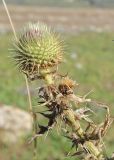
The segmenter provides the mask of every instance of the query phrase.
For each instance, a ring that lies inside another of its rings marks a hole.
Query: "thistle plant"
[[[77,83],[68,77],[68,75],[64,76],[60,75],[57,70],[59,63],[63,61],[64,47],[63,42],[58,34],[53,31],[48,26],[41,23],[34,23],[36,24],[29,23],[22,31],[19,35],[17,39],[14,43],[13,52],[13,57],[20,71],[25,74],[30,81],[35,81],[39,79],[44,81],[44,85],[40,86],[38,93],[38,98],[39,100],[38,105],[44,108],[44,112],[39,112],[39,107],[33,108],[31,109],[36,118],[37,114],[41,114],[45,118],[48,120],[48,123],[44,126],[38,124],[35,135],[31,138],[31,142],[36,139],[48,132],[58,125],[58,121],[59,119],[62,123],[60,127],[61,129],[61,134],[65,136],[69,140],[71,141],[72,147],[70,148],[77,150],[73,153],[69,152],[68,156],[78,156],[82,159],[87,160],[101,160],[112,159],[105,156],[103,148],[103,143],[102,139],[105,135],[113,120],[110,115],[109,107],[100,103],[99,104],[94,101],[87,99],[87,95],[83,96],[79,96],[74,93],[74,90],[77,85]],[[93,112],[90,108],[91,105],[95,105],[106,110],[105,118],[102,123],[98,124],[92,120],[89,116],[90,113],[93,114]],[[82,123],[87,124],[83,127]],[[36,123],[38,121],[35,119]]]

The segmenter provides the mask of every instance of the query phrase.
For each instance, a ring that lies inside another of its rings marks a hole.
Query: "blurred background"
[[[91,90],[95,91],[89,96],[98,102],[102,102],[110,106],[112,117],[114,114],[114,42],[112,41],[114,38],[114,0],[6,0],[15,28],[17,32],[28,22],[36,22],[38,21],[43,22],[53,27],[56,31],[60,33],[64,40],[66,45],[64,59],[64,63],[60,67],[60,73],[64,74],[66,73],[80,84],[76,91],[77,95],[83,95]],[[28,145],[28,139],[30,139],[32,127],[30,115],[28,113],[28,107],[27,94],[24,77],[16,68],[12,59],[10,50],[12,47],[14,37],[4,8],[0,0],[0,160],[32,160],[33,152],[33,145]],[[42,138],[38,139],[38,160],[59,160],[68,159],[73,160],[77,158],[66,158],[65,156],[70,149],[71,145],[68,140],[60,136],[56,129],[50,133],[46,139]],[[114,125],[112,125],[105,139],[106,150],[106,154],[111,155],[114,150]],[[30,88],[34,105],[37,105],[37,97],[36,99],[37,90],[36,89],[40,82],[39,81],[35,84],[31,84],[31,88]],[[104,113],[97,109],[96,110],[96,119],[98,120],[103,119]],[[42,121],[41,117],[38,118]]]

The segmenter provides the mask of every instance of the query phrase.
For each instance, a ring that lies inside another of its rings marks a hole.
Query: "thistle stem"
[[[73,128],[72,129],[79,137],[83,138],[84,136],[84,132],[80,125],[79,120],[76,120],[74,114],[73,110],[71,109],[66,109],[68,110],[64,110],[64,113],[65,117],[67,120],[69,126]],[[90,152],[99,160],[101,160],[101,158],[102,156],[99,157],[100,153],[96,146],[92,143],[92,142],[88,141],[85,143],[85,145]],[[47,72],[49,73],[49,70],[44,70],[41,72],[42,74],[45,78],[44,78],[49,85],[54,83],[52,76],[52,74],[47,74],[45,73]]]
[[[53,78],[51,72],[50,74],[50,69],[42,69],[40,72],[40,73],[44,78],[44,79],[48,85],[54,84]]]
[[[75,119],[74,115],[73,110],[67,109],[68,110],[64,110],[64,114],[66,119],[67,119],[68,122],[70,127],[72,127],[72,130],[77,133],[77,134],[79,137],[83,137],[83,131],[78,120],[75,120]]]
[[[46,74],[45,77],[45,79],[48,85],[49,84],[50,85],[54,83],[53,80],[52,75],[48,74]]]
[[[73,128],[72,129],[79,137],[83,138],[84,136],[84,132],[80,125],[79,120],[76,120],[74,114],[73,110],[69,109],[65,110],[64,109],[64,113],[66,120],[67,118],[68,124],[69,126]],[[88,141],[85,143],[86,148],[99,160],[103,159],[102,158],[102,156],[97,148],[92,142]]]
[[[90,152],[99,160],[101,160],[102,156],[98,149],[97,148],[92,142],[88,141],[86,143],[85,141],[85,145]]]

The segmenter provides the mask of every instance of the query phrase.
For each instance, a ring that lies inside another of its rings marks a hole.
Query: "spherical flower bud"
[[[25,30],[21,33],[20,34],[14,44],[14,48],[13,50],[15,54],[14,53],[14,58],[19,67],[20,70],[28,75],[28,76],[32,74],[33,75],[39,73],[40,70],[43,69],[47,69],[51,67],[53,67],[57,65],[61,62],[62,58],[63,51],[63,47],[62,42],[57,34],[56,34],[49,28],[45,25],[41,23],[38,23],[34,24],[30,23],[23,29]]]

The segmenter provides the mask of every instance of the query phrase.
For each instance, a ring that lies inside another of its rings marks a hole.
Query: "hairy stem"
[[[67,119],[68,123],[68,124],[77,135],[82,138],[84,137],[84,132],[80,125],[79,120],[76,120],[74,114],[73,110],[69,109],[68,109],[64,111],[65,118]],[[86,148],[99,160],[101,160],[102,156],[102,154],[100,157],[100,153],[96,146],[92,143],[93,142],[88,141],[85,143]]]

